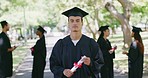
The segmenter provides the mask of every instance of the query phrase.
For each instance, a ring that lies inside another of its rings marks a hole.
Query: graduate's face
[[[132,32],[131,37],[134,37],[134,32]]]
[[[9,24],[5,25],[6,32],[7,31],[9,31],[10,27],[10,25]]]
[[[41,33],[38,29],[36,32],[36,36],[37,34],[39,36]]]
[[[70,16],[68,20],[69,27],[71,31],[72,32],[76,32],[81,31],[83,23],[82,21],[82,17],[78,16]]]
[[[104,36],[108,37],[110,34],[110,33],[109,29],[108,29],[104,31]]]

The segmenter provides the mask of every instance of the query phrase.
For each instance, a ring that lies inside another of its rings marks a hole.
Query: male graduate
[[[62,13],[64,15],[68,17],[68,24],[70,31],[70,35],[69,35],[62,39],[58,40],[54,47],[53,48],[52,53],[50,59],[50,68],[53,74],[54,74],[54,78],[98,78],[99,71],[102,66],[104,63],[104,62],[103,58],[102,53],[96,41],[91,38],[88,37],[82,34],[81,29],[82,31],[83,21],[83,17],[87,15],[88,15],[88,13],[84,11],[77,7],[75,7]],[[81,66],[77,65],[77,63],[81,58],[83,56],[87,56],[82,60],[84,61]],[[74,65],[79,66],[79,68],[73,72],[72,73],[71,69]]]
[[[17,48],[15,47],[17,46],[11,47],[10,41],[7,35],[7,31],[9,31],[10,26],[9,25],[6,21],[2,21],[0,22],[2,27],[2,32],[0,34],[0,43],[1,41],[0,50],[0,54],[1,60],[0,69],[1,73],[0,74],[1,74],[1,78],[11,77],[12,75],[13,70],[13,66],[12,51],[13,51]]]

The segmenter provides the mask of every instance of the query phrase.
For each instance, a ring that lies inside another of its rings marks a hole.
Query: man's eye
[[[72,22],[74,22],[74,20],[69,20]]]
[[[80,22],[80,20],[76,20],[76,22]]]

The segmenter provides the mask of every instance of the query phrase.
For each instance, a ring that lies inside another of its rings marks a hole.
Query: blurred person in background
[[[46,46],[44,33],[46,32],[40,25],[39,28],[37,30],[36,35],[38,35],[40,39],[37,41],[35,45],[31,48],[32,54],[34,56],[33,61],[33,67],[32,74],[32,78],[44,78],[44,71],[46,64]]]
[[[7,30],[8,32],[10,28],[10,26],[7,21],[2,21],[0,22],[2,27],[2,32],[0,34],[0,44],[1,42],[0,49],[0,63],[1,61],[0,65],[0,69],[1,73],[0,74],[1,74],[1,78],[11,77],[13,73],[13,64],[12,51],[14,51],[16,48],[16,46],[11,47],[10,39],[9,38],[7,34]]]
[[[128,74],[128,78],[142,78],[143,74],[143,69],[144,55],[144,47],[142,39],[140,33],[142,31],[141,28],[135,27],[133,25],[132,34],[131,36],[134,38],[134,41],[131,43],[130,48],[128,52],[123,52],[124,55],[125,53],[128,57],[128,70],[129,70]]]
[[[105,26],[101,26],[98,31],[101,31],[101,33],[97,41],[97,42],[99,45],[103,55],[104,60],[104,64],[102,68],[101,69],[101,78],[114,78],[113,64],[113,60],[115,57],[115,53],[112,49],[111,43],[110,43],[109,39],[106,38],[110,35],[109,27],[108,29],[109,26],[107,25]]]

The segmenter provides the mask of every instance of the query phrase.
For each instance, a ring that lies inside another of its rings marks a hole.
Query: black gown
[[[110,49],[112,48],[111,45],[110,41],[107,39],[106,40],[103,38],[99,38],[97,42],[98,43],[103,54],[104,62],[105,63],[103,67],[101,69],[101,78],[114,78],[113,64],[113,60],[115,57],[115,53],[114,51],[111,55],[109,52]]]
[[[0,47],[1,61],[0,67],[1,73],[2,73],[4,77],[11,77],[13,72],[13,65],[12,52],[8,52],[8,49],[11,48],[10,40],[9,39],[7,35],[3,32],[0,34],[0,38],[2,41],[2,43]]]
[[[128,57],[128,62],[129,68],[128,66],[129,69],[128,78],[142,78],[143,72],[143,57],[144,57],[142,53],[141,53],[139,48],[138,47],[136,42],[134,42],[136,41],[132,42],[129,50]]]
[[[98,44],[92,39],[84,35],[82,35],[81,39],[80,39],[76,45],[76,47],[73,43],[70,37],[70,36],[65,37],[64,39],[60,39],[55,45],[53,48],[52,53],[50,59],[50,68],[53,74],[54,74],[54,78],[67,78],[67,77],[63,75],[64,68],[65,69],[71,69],[73,66],[74,62],[78,62],[80,60],[81,56],[82,56],[86,55],[84,56],[90,57],[91,61],[91,65],[89,66],[88,66],[84,64],[82,64],[82,67],[77,69],[74,73],[71,78],[98,78],[99,71],[103,64],[104,64],[104,60],[103,59],[101,50],[99,48]]]
[[[32,74],[32,78],[43,78],[44,76],[44,71],[46,63],[46,47],[44,34],[36,43],[34,47],[31,49],[33,49],[32,54],[34,56],[33,61],[33,67]]]

